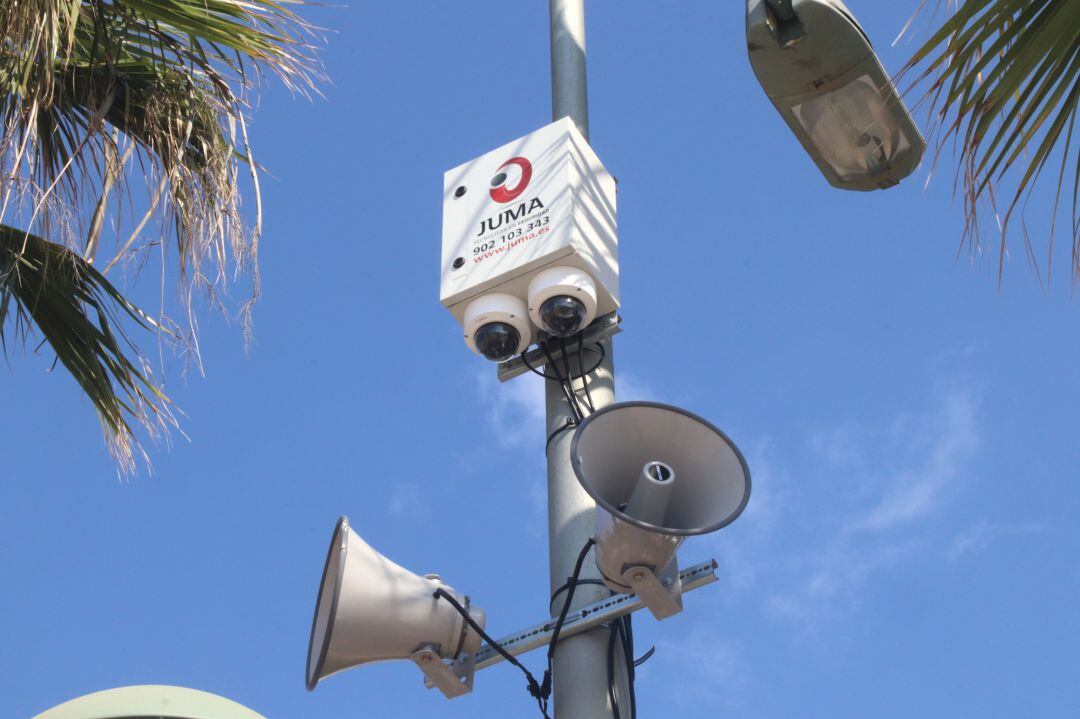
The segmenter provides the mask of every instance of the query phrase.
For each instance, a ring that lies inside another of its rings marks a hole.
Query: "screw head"
[[[466,194],[467,190],[466,186],[460,186],[456,189],[454,194],[455,198],[460,198]]]

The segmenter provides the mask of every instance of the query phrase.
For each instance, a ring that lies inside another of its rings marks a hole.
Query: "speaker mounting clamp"
[[[443,661],[435,647],[427,644],[412,654],[410,658],[419,667],[426,677],[427,686],[437,687],[449,700],[472,692],[476,660],[475,655],[467,654],[460,659],[449,663]]]
[[[667,567],[658,575],[648,566],[636,566],[627,568],[622,575],[622,582],[631,588],[658,621],[683,612],[682,595],[682,585],[676,561],[674,557]]]

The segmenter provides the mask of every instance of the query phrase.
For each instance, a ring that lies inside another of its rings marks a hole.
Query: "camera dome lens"
[[[559,295],[547,299],[540,307],[539,314],[541,321],[546,329],[557,337],[569,337],[581,329],[587,313],[585,304],[578,299],[565,295]]]
[[[473,339],[477,350],[487,359],[498,362],[506,361],[515,355],[521,339],[519,331],[510,324],[502,322],[493,322],[481,326],[476,332]]]

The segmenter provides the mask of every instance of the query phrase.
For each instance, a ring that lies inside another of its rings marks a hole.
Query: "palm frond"
[[[152,428],[175,425],[167,396],[161,391],[145,364],[127,357],[138,353],[125,336],[121,322],[131,321],[145,329],[161,331],[155,322],[131,304],[102,274],[69,249],[8,226],[0,225],[0,338],[6,350],[5,327],[25,337],[33,324],[53,349],[59,362],[66,368],[92,402],[98,414],[109,446],[125,471],[133,472],[135,452],[142,452],[130,422]]]
[[[959,146],[958,186],[962,188],[966,221],[964,239],[973,247],[979,247],[979,217],[985,204],[997,215],[1000,227],[999,284],[1003,279],[1007,236],[1014,213],[1026,203],[1049,162],[1061,155],[1047,245],[1047,283],[1052,275],[1054,232],[1070,164],[1077,169],[1073,174],[1071,214],[1073,280],[1080,280],[1080,218],[1077,201],[1080,185],[1080,153],[1071,141],[1080,97],[1080,0],[959,0],[948,18],[907,63],[906,71],[918,70],[914,85],[923,85],[939,154],[950,142]],[[1011,196],[1002,210],[995,201],[998,196]],[[1025,228],[1029,258],[1036,259]]]
[[[66,207],[78,204],[87,187],[101,186],[108,177],[109,160],[117,154],[110,127],[137,144],[152,169],[142,180],[153,187],[160,176],[167,179],[170,201],[159,204],[164,225],[174,229],[186,278],[207,289],[227,281],[230,255],[238,270],[257,269],[256,240],[261,228],[246,229],[240,219],[237,186],[241,165],[254,174],[245,128],[246,96],[263,68],[301,92],[313,91],[318,73],[308,41],[312,28],[280,3],[264,0],[122,0],[106,4],[84,0],[31,0],[26,3],[10,3],[0,13],[0,25],[11,42],[0,47],[0,87],[7,87],[0,101],[3,124],[0,167],[6,182],[0,220],[4,219],[13,180],[27,170],[32,219],[50,220],[46,200],[53,195]],[[127,178],[111,178],[123,188]],[[204,270],[204,259],[216,266]]]
[[[267,0],[22,0],[0,4],[0,153],[0,224],[23,240],[0,257],[4,281],[4,311],[17,299],[16,328],[36,324],[49,343],[68,341],[56,328],[56,314],[39,317],[22,300],[27,292],[44,291],[46,279],[73,292],[97,321],[100,344],[88,351],[102,366],[77,361],[67,348],[53,348],[92,399],[112,437],[122,459],[130,465],[131,424],[142,423],[154,430],[170,424],[135,350],[111,329],[115,324],[97,308],[108,306],[160,334],[169,323],[164,305],[156,321],[139,312],[103,277],[115,266],[139,269],[125,260],[146,258],[150,252],[178,256],[180,312],[187,317],[186,345],[198,362],[194,297],[198,290],[220,304],[233,276],[249,275],[252,296],[240,306],[247,338],[252,304],[259,293],[257,252],[262,220],[258,178],[246,127],[251,98],[264,75],[276,76],[286,86],[305,95],[315,91],[321,75],[314,57],[314,28],[288,8],[301,2]],[[243,220],[241,182],[249,173],[256,211],[253,226]],[[100,238],[107,223],[116,230],[116,245],[110,250]],[[109,386],[116,386],[120,405],[105,400]],[[137,208],[143,218],[122,218],[124,207]],[[69,330],[78,325],[69,309],[63,315]],[[43,275],[51,265],[70,269],[67,273]],[[127,346],[132,362],[120,352]]]

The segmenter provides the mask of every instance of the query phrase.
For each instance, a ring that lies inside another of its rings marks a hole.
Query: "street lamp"
[[[233,701],[203,691],[173,686],[146,685],[124,687],[92,693],[66,702],[37,715],[34,719],[130,719],[134,717],[151,717],[159,719],[265,719],[262,715]]]
[[[831,185],[842,189],[865,191],[889,188],[913,172],[918,165],[926,143],[872,48],[869,39],[841,0],[747,0],[747,39],[750,62],[763,89]]]

